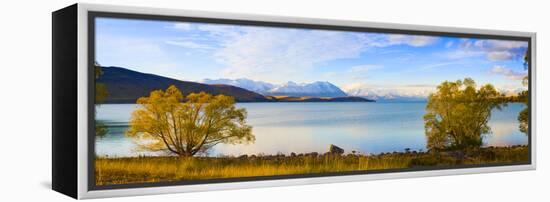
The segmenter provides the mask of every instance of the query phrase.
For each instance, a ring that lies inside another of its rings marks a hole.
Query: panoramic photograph
[[[94,160],[93,167],[96,186],[173,182],[197,182],[222,179],[249,180],[270,176],[296,177],[426,170],[525,164],[530,162],[529,125],[529,42],[525,41],[477,37],[399,34],[391,33],[190,22],[97,17],[95,21],[94,50],[95,89]]]

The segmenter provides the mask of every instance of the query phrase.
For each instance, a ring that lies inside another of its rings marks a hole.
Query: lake
[[[330,144],[336,145],[344,149],[347,153],[353,151],[366,154],[371,153],[402,151],[406,148],[419,151],[426,150],[426,138],[424,132],[423,116],[425,112],[426,102],[410,103],[327,102],[323,103],[237,103],[238,108],[246,108],[248,112],[247,123],[252,126],[256,140],[253,144],[230,145],[219,144],[210,151],[209,156],[255,154],[299,153],[316,152],[322,153],[327,152]],[[138,149],[138,145],[130,138],[125,137],[124,133],[127,128],[131,112],[138,106],[134,104],[104,104],[96,107],[96,119],[103,121],[110,131],[103,138],[96,138],[96,154],[102,156],[116,156],[159,155]],[[529,142],[527,136],[519,131],[518,113],[526,106],[519,103],[511,103],[501,111],[494,109],[489,124],[492,129],[492,134],[488,134],[484,141],[485,146],[525,145]]]

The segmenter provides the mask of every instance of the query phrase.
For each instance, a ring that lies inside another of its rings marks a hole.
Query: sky
[[[523,89],[521,79],[527,74],[523,62],[523,56],[528,46],[527,42],[466,38],[376,33],[269,27],[145,20],[106,18],[96,18],[96,62],[103,66],[118,66],[146,73],[150,73],[186,81],[195,81],[224,78],[231,79],[244,78],[276,84],[281,84],[291,81],[299,83],[308,83],[316,81],[329,81],[345,91],[365,88],[381,91],[426,92],[433,90],[440,83],[446,80],[453,81],[467,77],[473,78],[478,84],[490,83],[502,90],[512,90]]]

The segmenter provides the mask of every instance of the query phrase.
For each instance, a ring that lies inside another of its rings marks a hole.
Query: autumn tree
[[[95,63],[94,68],[94,77],[96,81],[95,84],[95,104],[102,103],[108,95],[107,88],[105,84],[97,81],[103,74],[103,72],[101,66],[97,63]]]
[[[108,95],[107,86],[103,83],[97,82],[97,81],[103,73],[101,66],[97,63],[95,63],[94,66],[95,89],[95,102],[96,106],[100,106],[98,105],[103,102]],[[99,137],[106,135],[108,131],[107,127],[103,122],[96,120],[95,123],[95,130],[96,136],[101,136]]]
[[[453,82],[445,81],[437,87],[437,91],[429,96],[424,118],[428,149],[433,150],[458,149],[462,149],[470,147],[480,147],[485,134],[491,133],[491,129],[488,125],[492,110],[496,108],[499,109],[505,104],[499,98],[499,94],[492,85],[488,84],[482,86],[478,89],[475,82],[470,78]]]
[[[529,120],[529,104],[528,106],[529,100],[529,95],[528,90],[526,90],[521,92],[518,96],[520,99],[526,106],[519,114],[518,116],[518,120],[520,123],[519,127],[520,131],[524,133],[524,134],[528,134]],[[524,67],[527,71],[529,67],[529,60],[528,53],[526,50],[524,57]],[[522,84],[528,88],[529,86],[529,77],[525,76],[522,81]]]
[[[167,151],[178,156],[187,157],[193,156],[198,153],[204,153],[214,146],[220,143],[234,144],[252,142],[256,139],[251,132],[252,127],[246,124],[247,113],[245,109],[240,109],[236,108],[234,98],[229,96],[221,95],[214,96],[203,92],[199,93],[192,93],[184,97],[181,91],[174,86],[170,86],[166,91],[158,90],[152,91],[148,97],[142,97],[137,100],[139,107],[132,114],[130,122],[130,126],[126,133],[127,136],[132,137],[138,140],[143,148],[154,151]]]

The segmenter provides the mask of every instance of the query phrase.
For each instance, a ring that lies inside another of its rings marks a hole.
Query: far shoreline
[[[231,154],[227,155],[197,156],[194,157],[201,158],[232,158],[255,157],[282,157],[305,156],[321,156],[326,155],[331,153],[326,151],[325,153],[319,152],[312,152],[298,153],[292,152],[286,153],[280,152],[268,154],[259,152],[261,153],[240,154],[236,155]],[[372,156],[379,156],[391,154],[425,154],[431,152],[423,149],[415,150],[405,148],[400,151],[391,151],[371,153],[356,152],[356,151],[342,153],[341,156],[351,155],[356,156],[361,156],[365,157]],[[146,157],[144,158],[153,157],[158,157],[160,158],[165,157],[172,158],[178,156],[172,155],[157,155],[159,156],[151,155],[120,156],[100,155],[96,154],[96,158],[110,158],[114,159],[119,158],[133,158]],[[489,150],[505,148],[530,147],[526,144],[516,144],[518,145],[494,146],[485,146],[475,149],[485,150]],[[455,152],[458,150],[452,150],[448,151],[438,151],[442,153],[449,152]]]

